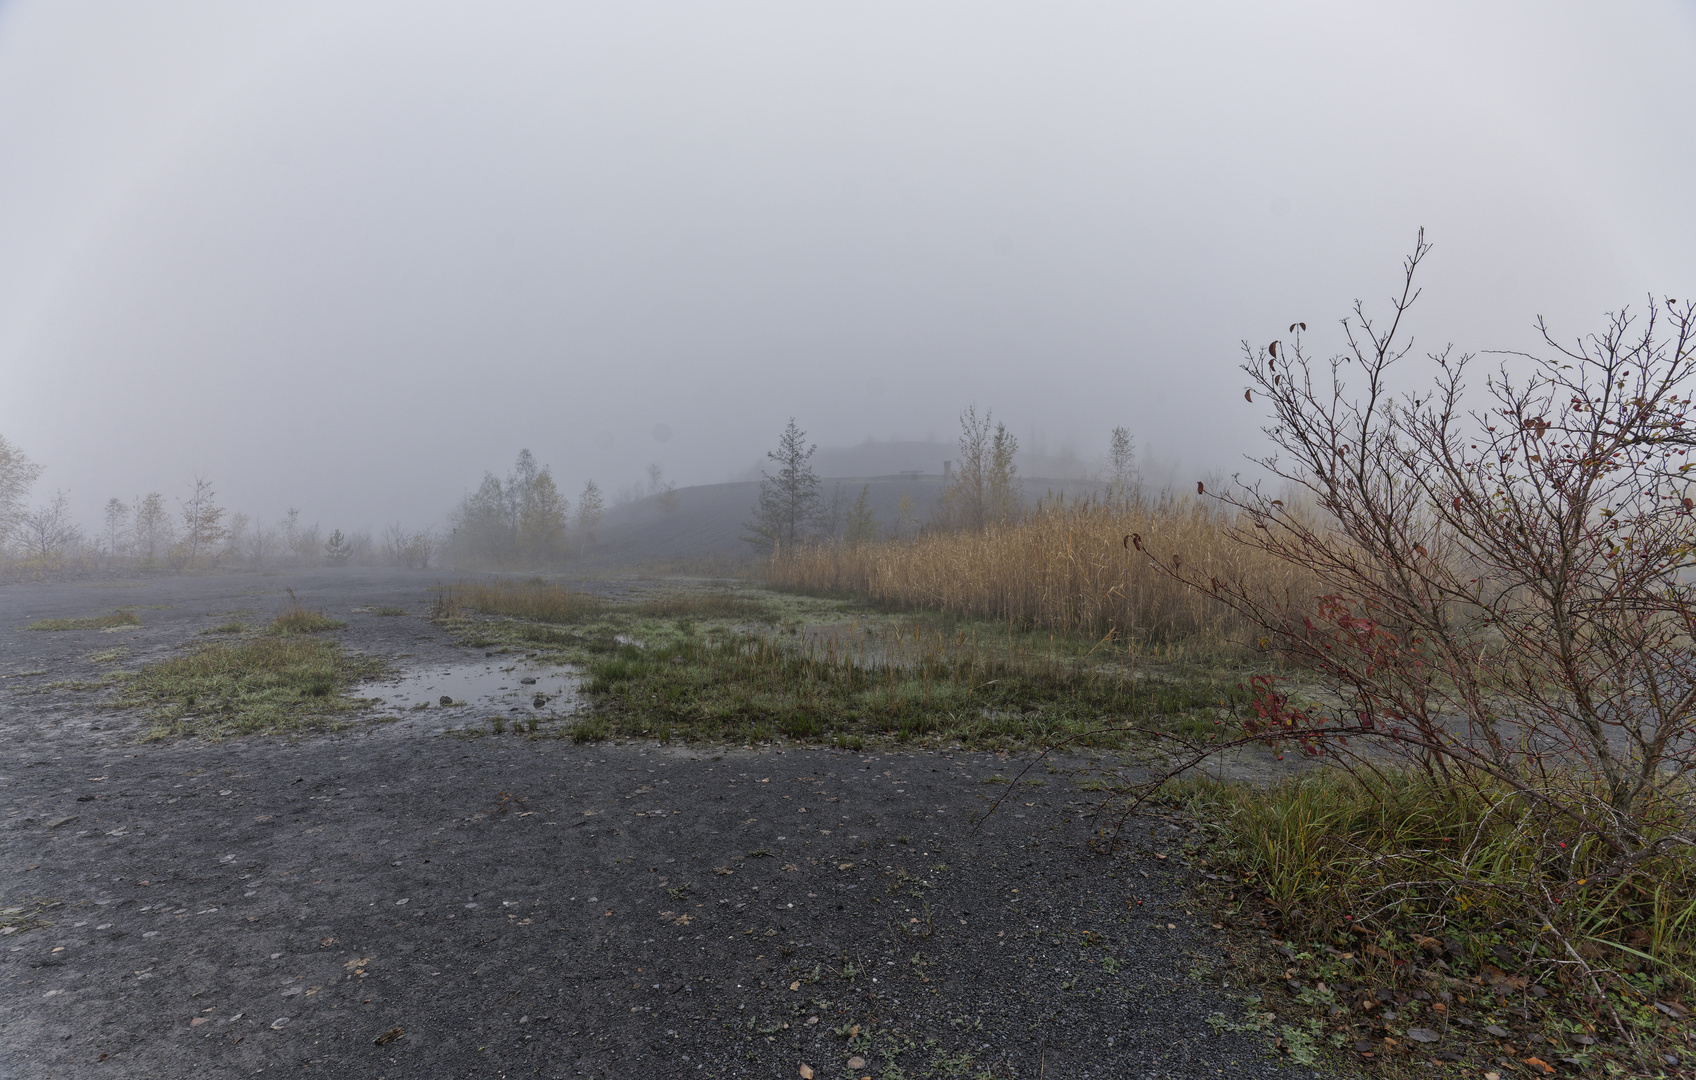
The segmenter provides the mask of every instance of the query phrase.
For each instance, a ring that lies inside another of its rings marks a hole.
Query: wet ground
[[[0,1077],[220,1077],[275,1072],[336,1077],[717,1077],[872,1076],[1162,1077],[1307,1075],[1267,1056],[1264,1036],[1226,1029],[1244,1008],[1220,982],[1230,939],[1185,903],[1184,823],[1145,817],[1115,855],[1092,852],[1098,798],[1073,783],[1086,758],[1035,771],[993,817],[983,814],[1021,764],[981,753],[873,753],[645,744],[573,744],[568,738],[465,734],[457,716],[482,716],[575,708],[569,677],[457,647],[425,617],[437,578],[422,573],[327,571],[277,578],[233,576],[0,589],[0,900],[14,929],[0,938]],[[141,742],[142,718],[99,710],[90,691],[30,691],[165,656],[230,618],[264,621],[288,601],[283,589],[347,622],[344,645],[388,659],[396,678],[371,688],[387,717],[324,736]],[[35,618],[87,615],[134,606],[144,625],[119,633],[22,631]]]

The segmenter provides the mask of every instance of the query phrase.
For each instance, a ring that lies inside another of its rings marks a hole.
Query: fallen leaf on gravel
[[[799,870],[798,866],[792,863],[785,863],[781,869],[785,872],[796,872]]]
[[[281,1030],[289,1024],[291,1018],[285,1017],[281,1017],[273,1021],[270,1027],[274,1030]]]
[[[361,970],[371,962],[372,958],[368,957],[366,958],[357,958],[349,961],[344,964],[344,969],[355,971]]]
[[[837,869],[840,871],[846,871],[854,868],[855,864],[851,862],[846,862],[838,864]]]
[[[1540,1070],[1546,1074],[1551,1074],[1555,1072],[1555,1069],[1538,1057],[1532,1057],[1523,1059],[1524,1063]]]
[[[1500,969],[1487,964],[1481,966],[1481,972],[1486,983],[1494,986],[1505,985],[1518,990],[1525,990],[1530,980],[1526,975],[1518,975],[1510,976]]]
[[[849,1059],[847,1063],[847,1067],[852,1070],[860,1070],[866,1068],[867,1062],[863,1057],[855,1056]]]
[[[326,936],[321,938],[318,944],[322,947],[328,947],[334,944],[336,939],[335,938]]]
[[[1422,1043],[1429,1043],[1438,1041],[1440,1037],[1437,1032],[1426,1028],[1409,1028],[1406,1033],[1407,1037]]]
[[[804,1080],[813,1080],[814,1076],[814,1071],[809,1065],[802,1063],[799,1067],[799,1076]]]
[[[798,991],[802,985],[798,980],[792,982],[789,987],[790,991]]]
[[[381,1046],[386,1044],[400,1037],[404,1034],[404,1029],[396,1027],[386,1031],[378,1036],[374,1040],[374,1045]]]
[[[196,1027],[208,1022],[210,1018],[201,1016],[203,1017],[195,1017],[190,1020],[189,1025],[191,1027]]]
[[[714,873],[721,876],[726,876],[734,874],[735,872],[731,867],[727,866],[714,867]]]

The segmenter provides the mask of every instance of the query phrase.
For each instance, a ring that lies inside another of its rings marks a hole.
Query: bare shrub
[[[1312,496],[1322,513],[1307,518],[1250,483],[1216,492],[1241,549],[1320,583],[1314,593],[1278,598],[1241,574],[1199,563],[1179,539],[1151,531],[1135,539],[1162,572],[1217,600],[1257,630],[1261,647],[1318,675],[1332,703],[1299,705],[1264,680],[1246,730],[1375,766],[1363,745],[1385,749],[1444,786],[1479,792],[1495,817],[1510,821],[1520,852],[1506,873],[1484,874],[1459,851],[1425,850],[1403,860],[1379,902],[1391,906],[1412,893],[1439,895],[1456,914],[1469,896],[1492,894],[1534,929],[1540,960],[1595,972],[1585,901],[1607,891],[1642,898],[1635,917],[1666,927],[1655,907],[1664,900],[1688,912],[1691,896],[1662,896],[1665,857],[1688,861],[1696,841],[1690,779],[1696,764],[1696,577],[1696,517],[1689,483],[1696,305],[1650,302],[1644,315],[1612,314],[1601,332],[1564,345],[1539,321],[1546,352],[1512,356],[1482,380],[1484,406],[1470,408],[1465,379],[1475,358],[1439,352],[1408,394],[1393,394],[1392,377],[1411,351],[1402,321],[1417,297],[1414,273],[1429,249],[1421,234],[1387,327],[1371,321],[1359,303],[1344,325],[1346,350],[1325,362],[1309,358],[1296,323],[1289,341],[1246,350],[1250,393],[1271,403],[1268,436],[1276,449],[1260,466]]]

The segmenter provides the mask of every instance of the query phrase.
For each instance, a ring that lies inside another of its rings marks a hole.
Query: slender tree
[[[25,511],[24,500],[41,472],[41,467],[32,462],[24,453],[0,435],[0,546],[8,540],[19,523]]]
[[[877,536],[877,525],[875,509],[870,505],[869,492],[869,485],[864,485],[861,491],[847,513],[844,537],[844,544],[851,548],[874,541]]]
[[[170,547],[174,538],[171,516],[162,493],[153,492],[136,499],[132,515],[135,543],[134,548],[138,555],[150,563],[157,561]]]
[[[223,523],[224,509],[216,504],[216,494],[212,481],[196,473],[191,483],[189,499],[179,500],[184,528],[178,545],[189,567],[198,566],[202,560],[216,561],[220,542],[227,538],[228,532]]]
[[[821,504],[820,481],[810,462],[817,445],[807,444],[805,435],[792,416],[780,437],[778,448],[766,455],[776,467],[775,472],[763,470],[760,494],[753,519],[743,525],[748,534],[742,539],[760,551],[769,552],[776,548],[792,546],[809,535]]]
[[[1135,441],[1125,426],[1116,426],[1111,433],[1109,459],[1105,475],[1106,497],[1109,505],[1124,505],[1141,481],[1136,466]]]
[[[578,500],[575,524],[580,541],[585,548],[595,545],[597,531],[605,512],[604,498],[600,489],[593,479],[586,482]]]
[[[130,508],[120,499],[111,497],[104,508],[104,537],[109,557],[116,558],[129,554],[130,534],[129,528]]]

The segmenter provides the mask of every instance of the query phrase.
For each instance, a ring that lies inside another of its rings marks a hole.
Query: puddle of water
[[[578,701],[576,690],[581,676],[571,668],[557,665],[537,665],[490,660],[486,662],[417,669],[389,679],[360,684],[351,691],[355,696],[381,699],[387,709],[406,713],[421,704],[429,706],[430,712],[467,717],[492,711],[545,715],[575,712]],[[455,703],[444,707],[439,700],[446,695]],[[538,693],[546,698],[539,708],[535,703]]]

